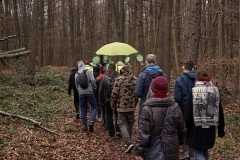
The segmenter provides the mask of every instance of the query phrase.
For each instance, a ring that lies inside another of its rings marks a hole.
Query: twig
[[[232,136],[226,127],[225,128],[225,129],[228,133],[233,142],[234,143],[235,143],[233,137]]]
[[[52,131],[49,129],[42,126],[41,127],[42,122],[38,122],[34,120],[23,116],[17,115],[13,115],[6,112],[0,110],[0,114],[6,116],[10,116],[22,119],[28,121],[32,123],[38,127],[52,134],[54,134],[58,135],[56,132]]]

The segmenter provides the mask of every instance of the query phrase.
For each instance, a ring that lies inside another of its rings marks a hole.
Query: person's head
[[[85,61],[84,63],[85,65],[89,65],[89,61]]]
[[[146,57],[146,66],[151,65],[155,65],[156,63],[156,56],[153,54],[148,54]]]
[[[159,76],[157,77],[152,81],[151,86],[151,90],[155,93],[159,92],[167,94],[169,89],[168,86],[168,81],[163,76]]]
[[[116,70],[116,66],[115,65],[111,63],[111,64],[108,65],[107,72],[109,76],[114,76],[118,73],[114,70]]]
[[[197,81],[205,81],[205,77],[206,79],[208,76],[208,80],[211,80],[209,79],[209,75],[207,71],[208,70],[202,69],[198,69],[196,73],[195,78]]]
[[[100,72],[102,74],[106,73],[106,68],[102,66],[101,65]]]
[[[132,67],[129,63],[125,65],[124,65],[121,70],[121,75],[127,76],[125,75],[132,75],[133,72]]]
[[[78,68],[78,70],[83,69],[85,69],[85,63],[84,65],[83,61],[79,61],[77,64]]]
[[[184,72],[188,72],[194,70],[194,62],[191,60],[187,60],[185,61],[184,62],[182,67],[183,71]]]

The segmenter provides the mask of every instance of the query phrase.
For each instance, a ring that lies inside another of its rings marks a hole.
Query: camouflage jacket
[[[131,65],[127,64],[129,65],[124,65],[122,69],[121,70],[122,75],[118,77],[115,81],[114,86],[111,97],[110,102],[111,106],[113,107],[113,106],[117,107],[117,111],[120,112],[128,112],[135,111],[135,106],[137,105],[138,99],[136,95],[135,94],[135,90],[137,79],[137,78],[133,76],[132,69]]]

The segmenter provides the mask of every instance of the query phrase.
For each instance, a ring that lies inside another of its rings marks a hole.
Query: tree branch
[[[19,118],[27,121],[32,123],[38,127],[52,134],[54,134],[58,135],[56,132],[52,131],[49,129],[42,126],[41,127],[42,122],[38,122],[34,120],[23,116],[17,115],[12,115],[6,112],[0,110],[0,114],[5,116],[9,116]]]
[[[16,37],[16,35],[11,35],[13,36],[9,36],[2,39],[0,39],[0,42],[10,39]]]
[[[5,52],[0,53],[0,56],[3,55],[11,54],[24,51],[27,49],[25,47],[23,48],[18,49]]]
[[[6,55],[0,55],[0,60],[3,59],[8,59],[16,57],[23,56],[30,53],[30,50],[22,52],[21,52],[13,54],[8,55],[10,54]]]

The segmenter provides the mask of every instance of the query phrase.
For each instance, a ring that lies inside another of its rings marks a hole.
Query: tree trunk
[[[71,52],[70,56],[71,55],[70,65],[73,65],[73,59],[75,51],[75,47],[74,36],[74,18],[73,9],[74,5],[73,4],[73,0],[68,0],[69,13],[70,21],[70,40],[71,38],[70,43],[71,49],[70,47]],[[90,20],[91,19],[88,19],[88,23]]]
[[[119,40],[120,42],[124,42],[124,39],[125,35],[124,37],[125,33],[125,15],[124,4],[124,0],[120,0],[120,15],[119,13],[120,17],[120,34],[119,32],[120,36],[119,34]]]
[[[40,27],[39,42],[39,48],[38,63],[38,69],[39,69],[44,66],[42,65],[44,64],[43,62],[44,58],[43,53],[44,49],[43,51],[44,45],[44,38],[43,40],[44,36],[43,38],[44,34],[43,36],[44,30],[44,0],[40,0],[40,16],[39,14],[40,18]]]
[[[35,65],[36,59],[36,55],[38,55],[37,47],[38,41],[37,37],[38,29],[38,18],[39,4],[39,0],[34,0],[33,5],[32,23],[31,31],[30,44],[30,48],[32,52],[32,54],[30,54],[30,59],[29,63],[28,63],[31,70],[34,71],[35,71]]]
[[[166,0],[165,1],[164,11],[166,15],[165,14],[164,31],[164,38],[163,52],[164,50],[163,57],[163,70],[167,77],[169,85],[170,87],[171,70],[171,38],[171,34],[172,24],[171,26],[172,20],[172,1]]]
[[[17,5],[17,4],[16,0],[13,0],[13,7],[14,11],[13,14],[14,12],[13,17],[14,15],[15,28],[17,36],[18,41],[17,42],[17,47],[20,48],[22,44],[21,41],[20,24],[19,26],[18,12]]]
[[[225,44],[223,43],[225,42],[224,37],[225,33],[224,35],[224,17],[223,12],[220,13],[219,14],[219,19],[218,34],[218,42],[219,56],[222,57],[224,56],[225,49],[224,48]],[[220,89],[223,91],[224,85],[224,66],[225,65],[221,64],[222,67],[220,69]],[[222,4],[222,0],[219,0],[219,3]],[[223,11],[223,7],[221,7],[221,10]],[[221,92],[223,93],[225,92]]]
[[[200,36],[201,14],[201,0],[191,0],[190,3],[189,20],[188,37],[187,53],[187,57],[192,60],[193,60],[194,63],[197,64],[198,58],[199,46]]]
[[[238,100],[240,103],[240,1],[239,4],[239,16],[238,14],[239,18],[238,16],[239,20],[239,25],[238,30],[239,28],[238,36],[239,40],[238,44],[239,42],[239,48],[238,46],[239,51],[238,56],[239,62],[239,66],[238,70],[239,74],[238,77],[239,75],[238,82]]]

